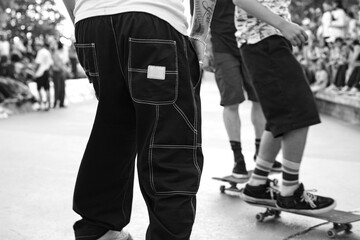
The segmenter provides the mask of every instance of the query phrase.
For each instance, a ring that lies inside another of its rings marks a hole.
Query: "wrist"
[[[289,23],[290,22],[288,22],[282,18],[280,19],[279,20],[279,21],[274,24],[276,28],[282,32],[283,31],[284,31]]]
[[[189,36],[190,41],[191,40],[200,42],[203,46],[206,46],[206,42],[199,37],[197,36]]]

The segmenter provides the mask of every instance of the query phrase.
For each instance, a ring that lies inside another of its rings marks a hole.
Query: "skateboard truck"
[[[265,212],[263,212],[257,213],[255,217],[258,222],[262,222],[265,218],[273,216],[277,218],[280,217],[281,212],[280,210],[270,209],[272,208],[267,208]]]
[[[333,223],[333,228],[329,229],[327,232],[328,237],[333,239],[334,238],[338,235],[338,233],[344,232],[346,233],[350,233],[352,228],[352,224],[351,223],[347,223],[343,224]]]

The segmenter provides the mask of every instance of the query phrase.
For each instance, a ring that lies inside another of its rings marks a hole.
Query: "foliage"
[[[3,27],[3,29],[8,31],[13,36],[32,37],[36,37],[40,35],[48,34],[52,35],[56,34],[56,25],[62,21],[64,17],[56,8],[54,0],[0,0],[0,8],[6,13],[8,17],[6,22]]]

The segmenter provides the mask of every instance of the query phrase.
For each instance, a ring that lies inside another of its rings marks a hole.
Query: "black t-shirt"
[[[236,30],[234,22],[234,16],[235,6],[231,0],[217,0],[211,24],[211,31],[213,50],[215,52],[231,53],[235,55],[239,55],[239,49],[237,46],[235,35]]]

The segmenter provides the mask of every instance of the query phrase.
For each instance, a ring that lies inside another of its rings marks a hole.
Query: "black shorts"
[[[244,91],[246,91],[247,98],[251,101],[258,102],[257,97],[253,86],[247,75],[246,70],[241,62],[241,58],[229,53],[222,53],[214,52],[215,72],[215,77],[220,93],[221,99],[220,106],[228,106],[242,103],[246,99]]]
[[[40,77],[36,78],[37,88],[39,91],[42,88],[46,89],[44,90],[49,90],[50,88],[49,71],[45,71],[43,75]]]
[[[320,123],[320,119],[313,95],[307,82],[302,67],[292,53],[292,47],[289,41],[281,36],[274,35],[263,40],[255,44],[244,44],[241,48],[241,52],[250,77],[252,81],[267,121],[266,130],[271,131],[275,138],[281,136],[289,131]]]

